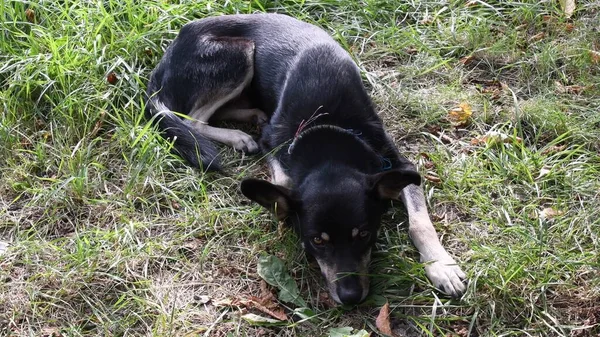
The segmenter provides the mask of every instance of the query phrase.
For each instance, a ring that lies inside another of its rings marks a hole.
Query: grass
[[[325,336],[332,327],[350,327],[372,331],[379,306],[390,301],[395,332],[409,336],[596,336],[600,331],[599,237],[600,229],[600,113],[600,3],[580,0],[572,19],[565,18],[557,1],[360,1],[164,1],[0,1],[0,241],[10,244],[0,259],[0,335],[17,336],[143,335],[162,336]],[[468,293],[459,301],[446,299],[430,287],[406,232],[406,217],[400,204],[387,214],[374,257],[372,294],[359,308],[330,307],[319,295],[325,291],[317,268],[302,254],[295,236],[241,196],[237,183],[244,176],[266,176],[265,162],[223,149],[225,174],[204,174],[190,168],[169,152],[170,146],[143,117],[143,94],[149,73],[181,26],[191,20],[210,15],[263,12],[283,12],[322,26],[350,51],[363,71],[364,80],[394,140],[429,179],[425,185],[430,209],[444,244],[470,275]],[[213,305],[220,299],[261,294],[256,262],[265,251],[283,258],[317,318],[279,328],[253,327],[239,318],[246,308]],[[448,111],[464,101],[473,107],[472,123],[456,128],[445,119]],[[472,142],[491,130],[508,135],[506,142],[491,144]]]

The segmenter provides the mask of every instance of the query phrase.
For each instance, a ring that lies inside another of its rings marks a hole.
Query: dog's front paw
[[[425,270],[428,277],[436,288],[455,298],[460,298],[464,293],[466,289],[466,275],[460,268],[452,258],[448,257],[448,258],[437,260],[439,261],[426,262]]]
[[[259,147],[258,145],[251,136],[239,130],[235,130],[231,135],[230,144],[235,150],[242,151],[246,153],[255,153],[259,151]]]

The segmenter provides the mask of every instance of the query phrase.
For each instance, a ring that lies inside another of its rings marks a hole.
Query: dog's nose
[[[349,277],[342,279],[337,288],[337,294],[339,299],[342,304],[356,304],[360,303],[363,299],[363,288],[360,283],[357,277]]]

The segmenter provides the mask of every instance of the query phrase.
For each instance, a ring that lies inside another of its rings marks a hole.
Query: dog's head
[[[369,288],[368,267],[372,248],[375,242],[382,215],[386,209],[390,199],[396,199],[403,188],[410,184],[420,184],[420,175],[415,171],[395,170],[369,175],[350,169],[332,168],[315,171],[307,176],[292,190],[257,179],[245,179],[241,185],[242,194],[272,211],[279,219],[288,221],[299,235],[305,251],[316,259],[327,282],[330,295],[336,302],[344,304],[355,304],[361,302],[367,296]]]

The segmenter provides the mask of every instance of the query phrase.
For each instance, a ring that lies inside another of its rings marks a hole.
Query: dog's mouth
[[[367,296],[369,292],[369,288],[368,265],[370,261],[370,250],[357,264],[355,268],[338,268],[336,265],[320,259],[316,259],[320,267],[322,273],[326,280],[330,297],[336,302],[340,304],[352,305],[361,303]]]

